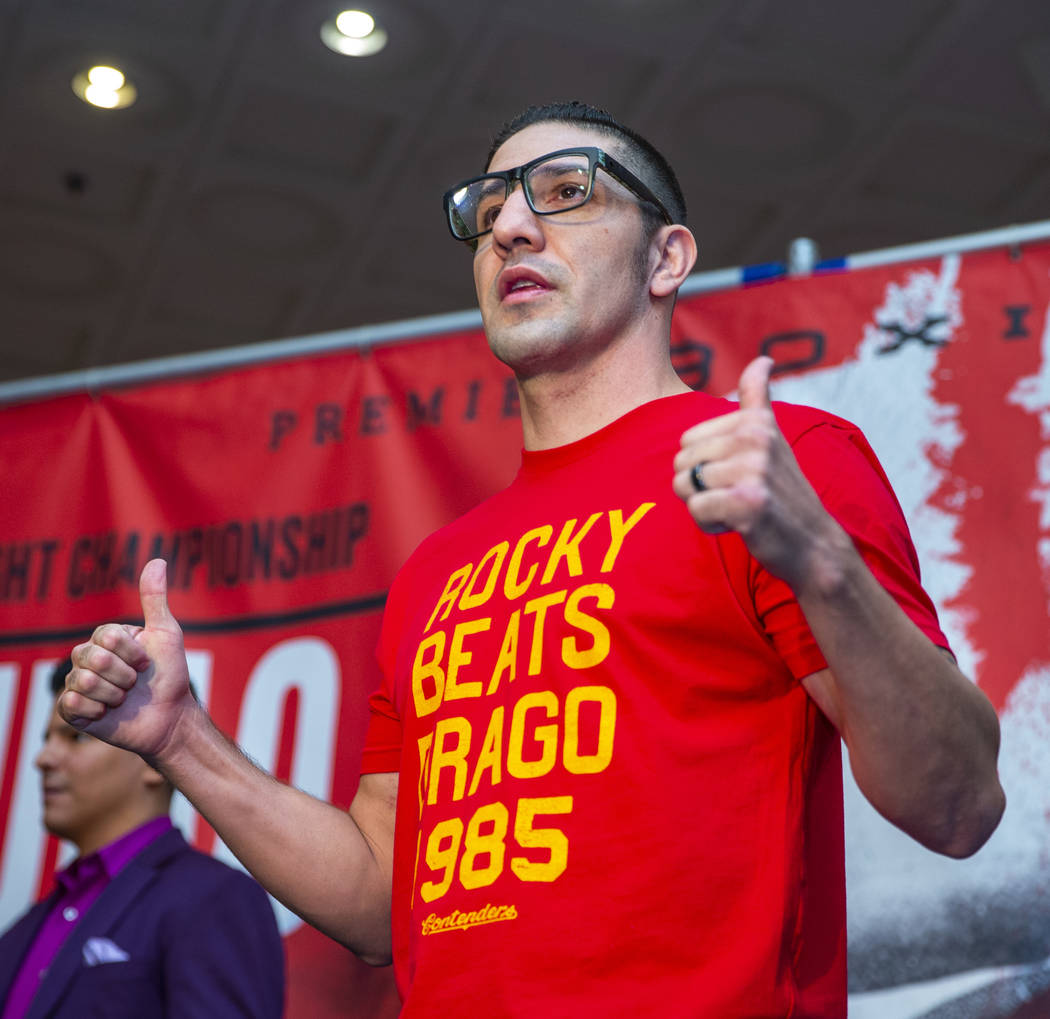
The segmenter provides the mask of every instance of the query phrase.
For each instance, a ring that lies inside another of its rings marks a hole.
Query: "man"
[[[54,892],[30,910],[0,940],[0,1017],[82,1017],[95,1014],[132,1019],[148,1017],[281,1017],[284,997],[284,955],[272,908],[263,890],[246,875],[189,847],[168,816],[173,787],[139,757],[73,729],[53,710],[36,763],[42,777],[43,821],[49,833],[72,842],[80,852],[76,860],[58,875]],[[50,685],[57,698],[73,665],[68,660],[54,670]]]
[[[145,628],[106,626],[78,648],[62,710],[70,722],[142,753],[189,795],[263,884],[314,924],[374,963],[394,958],[406,1015],[842,1016],[846,1014],[840,735],[860,787],[882,813],[931,849],[959,857],[975,852],[996,826],[1004,803],[996,772],[998,724],[988,700],[957,670],[924,592],[900,509],[866,442],[849,423],[806,408],[769,405],[769,359],[755,360],[740,377],[740,406],[688,391],[671,369],[668,338],[674,297],[697,257],[675,175],[651,145],[598,109],[571,104],[530,109],[499,134],[484,173],[445,194],[450,230],[473,248],[474,277],[490,347],[517,375],[525,444],[521,472],[509,488],[421,545],[391,588],[379,651],[382,670],[358,793],[346,814],[281,785],[249,764],[187,696],[181,634],[167,607],[163,562],[147,564],[141,582]]]

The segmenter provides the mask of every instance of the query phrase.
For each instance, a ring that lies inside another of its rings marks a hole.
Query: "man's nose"
[[[56,757],[55,741],[50,737],[45,739],[34,760],[35,767],[40,771],[44,771],[55,767]]]
[[[509,248],[520,242],[531,244],[542,243],[543,235],[538,216],[534,213],[527,201],[523,185],[519,182],[513,182],[509,193],[493,224],[492,232],[494,241],[502,247]]]

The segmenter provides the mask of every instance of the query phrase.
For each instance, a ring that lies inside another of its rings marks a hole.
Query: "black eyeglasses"
[[[496,218],[511,192],[515,182],[520,181],[529,207],[537,215],[552,215],[573,210],[587,203],[593,195],[596,169],[600,167],[641,200],[654,206],[668,225],[674,221],[663,204],[647,186],[617,160],[597,147],[580,147],[552,152],[513,169],[485,174],[465,181],[446,192],[443,199],[450,231],[456,239],[476,243],[477,238],[491,231]]]

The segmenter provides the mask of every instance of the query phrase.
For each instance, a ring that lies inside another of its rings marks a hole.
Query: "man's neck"
[[[152,825],[159,830],[166,830],[171,824],[168,809],[141,809],[109,819],[106,825],[81,833],[72,840],[77,847],[79,856],[85,856],[98,851],[106,851],[116,844],[133,836],[147,825]]]
[[[571,443],[594,433],[635,408],[656,399],[690,391],[674,371],[668,358],[647,359],[617,358],[612,363],[602,362],[567,372],[555,372],[517,379],[525,449],[532,450],[548,449]]]

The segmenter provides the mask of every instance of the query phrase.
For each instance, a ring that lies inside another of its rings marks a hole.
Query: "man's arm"
[[[144,628],[111,624],[97,628],[90,641],[73,648],[73,667],[58,708],[70,725],[140,754],[183,792],[259,882],[297,914],[374,965],[389,962],[393,835],[398,776],[394,774],[364,776],[348,813],[280,782],[253,764],[213,723],[191,694],[181,631],[166,603],[166,564],[156,559],[145,566],[140,582]]]
[[[1006,803],[995,769],[999,743],[998,719],[988,699],[957,668],[950,656],[925,636],[872,575],[847,534],[821,504],[775,422],[767,391],[771,359],[761,357],[746,368],[740,379],[740,410],[687,430],[675,460],[675,490],[703,530],[737,530],[758,562],[790,585],[829,667],[803,680],[807,690],[844,737],[858,786],[878,811],[928,848],[953,856],[971,855],[994,831]],[[697,493],[689,470],[701,462],[706,490]]]

